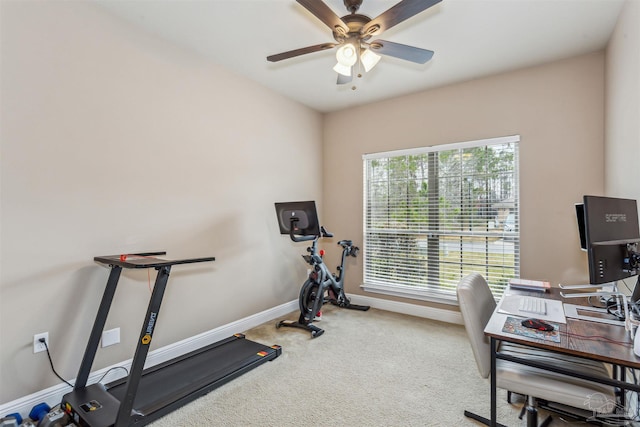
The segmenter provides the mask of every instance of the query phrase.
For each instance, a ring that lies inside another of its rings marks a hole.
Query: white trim
[[[451,150],[469,148],[481,146],[495,145],[519,142],[520,140],[520,135],[513,135],[509,136],[462,142],[415,148],[367,154],[363,154],[362,159],[367,160],[399,156],[424,154],[431,152],[447,150]]]
[[[460,312],[432,307],[424,306],[402,302],[394,301],[366,296],[353,294],[348,296],[353,304],[368,305],[377,309],[430,319],[453,324],[463,325],[463,320]]]
[[[152,351],[148,355],[145,367],[156,365],[165,361],[221,340],[239,332],[245,331],[269,321],[289,314],[293,311],[298,310],[298,301],[294,300],[205,332]],[[0,405],[0,416],[11,413],[19,413],[25,418],[32,408],[37,404],[44,402],[53,407],[60,403],[64,394],[68,393],[70,389],[68,385],[62,383],[23,397]],[[91,373],[88,380],[88,385],[99,381],[110,369],[115,369],[104,378],[103,382],[108,383],[124,376],[124,370],[114,368],[123,367],[129,370],[133,359],[129,359],[120,363],[115,364]],[[75,379],[70,381],[74,385]],[[270,345],[278,343],[267,343]]]
[[[367,154],[363,154],[363,234],[365,238],[362,245],[365,262],[369,252],[369,234],[372,233],[392,236],[400,234],[442,236],[446,235],[457,236],[471,236],[490,237],[496,235],[494,232],[456,231],[449,232],[438,230],[431,231],[422,224],[404,229],[392,229],[380,224],[380,228],[369,226],[375,219],[386,219],[385,213],[370,215],[369,208],[370,198],[375,198],[369,184],[369,166],[377,159],[391,159],[401,157],[453,151],[476,147],[489,147],[509,144],[513,144],[514,155],[513,176],[515,183],[514,203],[517,209],[515,219],[519,219],[520,212],[519,205],[519,151],[520,135],[506,136],[470,141]],[[443,291],[434,283],[429,282],[429,286],[405,286],[398,284],[385,283],[386,278],[365,266],[364,278],[365,283],[360,286],[365,291],[405,298],[409,298],[452,305],[458,305],[454,291]],[[503,232],[503,236],[514,236],[514,256],[519,255],[520,233],[516,232]],[[417,252],[407,245],[398,245],[394,253],[401,254],[405,251],[412,253]],[[392,210],[401,198],[397,199],[388,194],[387,207]],[[418,285],[422,285],[422,279],[406,279],[404,283],[414,283]],[[392,179],[388,176],[379,180],[383,185]],[[383,251],[387,249],[383,244],[379,247],[374,243],[375,248]],[[515,269],[518,274],[520,267],[519,262],[516,262]],[[374,256],[375,261],[384,255]],[[408,270],[416,270],[407,265]],[[468,265],[465,261],[461,265]],[[463,202],[465,197],[460,197]],[[468,216],[468,212],[463,215]]]
[[[458,304],[457,298],[454,291],[450,292],[439,291],[429,288],[413,286],[399,285],[390,285],[371,283],[363,283],[360,288],[365,291],[399,297],[439,303],[457,306]]]
[[[262,324],[287,315],[298,310],[298,301],[294,300],[253,315],[155,350],[149,353],[146,365],[152,366],[185,353],[202,347],[225,338],[241,331],[245,331]],[[361,295],[349,294],[348,296],[354,304],[368,305],[377,309],[404,314],[456,324],[462,324],[462,318],[459,312],[370,297]],[[70,391],[66,384],[62,383],[23,397],[0,405],[0,414],[19,413],[25,418],[31,409],[37,404],[44,402],[53,407],[61,402],[63,395]],[[88,381],[89,385],[96,382],[110,369],[122,366],[129,369],[132,359],[112,365],[91,373]],[[122,369],[117,369],[104,378],[105,383],[124,376]]]

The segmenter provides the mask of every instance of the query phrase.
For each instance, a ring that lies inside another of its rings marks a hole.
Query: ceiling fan
[[[331,29],[336,43],[323,43],[268,56],[267,61],[275,62],[314,52],[330,49],[339,46],[336,52],[337,64],[333,69],[338,73],[337,84],[346,84],[352,80],[355,66],[360,62],[367,73],[376,65],[383,55],[391,56],[416,63],[423,64],[430,60],[434,53],[433,51],[378,39],[370,41],[372,37],[420,13],[442,0],[403,0],[373,19],[361,14],[356,13],[364,0],[343,0],[349,14],[339,18],[322,0],[295,0]]]

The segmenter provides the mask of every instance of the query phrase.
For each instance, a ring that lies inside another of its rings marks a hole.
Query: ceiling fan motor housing
[[[362,40],[367,40],[372,36],[369,34],[361,34],[361,30],[365,24],[371,21],[371,18],[361,14],[354,14],[346,15],[340,19],[349,27],[349,32],[346,34],[343,33],[341,28],[333,31],[334,39],[340,43],[344,42],[347,38],[356,38]]]

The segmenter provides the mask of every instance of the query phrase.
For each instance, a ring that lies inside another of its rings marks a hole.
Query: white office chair
[[[613,387],[576,378],[499,359],[496,368],[496,383],[498,387],[527,397],[527,426],[535,426],[537,422],[536,399],[557,403],[578,409],[576,413],[591,409],[584,405],[597,395],[603,403],[608,403],[607,412],[611,412],[616,401],[615,392]],[[487,378],[491,372],[491,351],[489,338],[485,336],[484,329],[496,307],[496,302],[487,283],[481,274],[474,273],[462,278],[457,287],[457,295],[461,312],[479,372],[483,378]],[[523,346],[502,342],[499,351],[521,356],[525,354],[528,359],[545,362],[605,378],[611,378],[608,371],[603,363]],[[488,420],[465,411],[465,415],[488,425]],[[546,419],[543,426],[552,420]]]

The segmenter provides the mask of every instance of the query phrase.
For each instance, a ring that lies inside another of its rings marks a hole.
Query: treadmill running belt
[[[143,372],[133,406],[134,410],[146,417],[152,415],[156,419],[201,396],[265,362],[278,356],[273,348],[246,339],[234,336],[221,345],[224,340],[151,368]],[[107,385],[107,390],[121,402],[124,397],[126,386],[126,377]],[[267,353],[259,356],[258,352]]]

